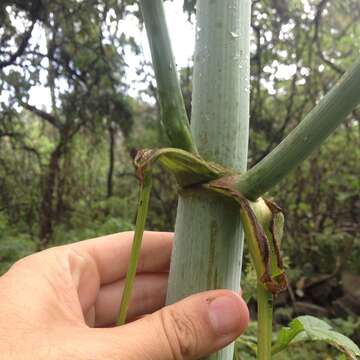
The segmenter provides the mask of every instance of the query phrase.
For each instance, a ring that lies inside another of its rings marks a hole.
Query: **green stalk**
[[[178,78],[166,22],[164,12],[162,0],[141,0],[140,5],[146,28],[152,56],[153,67],[155,72],[158,93],[161,111],[161,116],[163,125],[173,147],[181,148],[193,153],[197,153],[191,134],[188,120]]]
[[[143,234],[147,215],[150,195],[152,182],[152,177],[151,170],[146,170],[144,174],[144,178],[141,184],[140,195],[137,214],[136,225],[129,264],[122,297],[117,323],[118,326],[123,325],[126,321],[127,312],[132,292],[134,281],[136,274],[137,265],[140,252]]]
[[[271,360],[272,329],[273,307],[273,295],[268,291],[265,288],[259,281],[257,287],[257,293],[258,323],[258,347],[257,360]]]
[[[360,58],[341,78],[333,88],[315,107],[293,131],[269,154],[261,161],[238,179],[237,187],[240,192],[250,200],[254,200],[270,189],[278,183],[292,170],[314,151],[335,129],[355,107],[360,101]]]
[[[235,169],[242,172],[246,169],[248,137],[249,97],[249,54],[250,0],[233,0],[219,1],[197,0],[197,27],[193,82],[192,114],[191,129],[199,152],[204,158]],[[243,234],[238,207],[235,203],[220,196],[206,192],[186,190],[180,194],[175,229],[175,241],[170,270],[167,303],[172,303],[191,294],[209,289],[226,288],[238,291],[240,286],[243,240]],[[233,345],[226,348],[208,357],[213,360],[233,360]]]

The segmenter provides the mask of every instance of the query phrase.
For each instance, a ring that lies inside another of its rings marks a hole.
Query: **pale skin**
[[[164,306],[173,233],[145,232],[132,301],[129,308],[128,323],[120,327],[115,327],[133,236],[133,232],[126,232],[50,249],[25,258],[14,264],[10,270],[0,278],[0,348],[1,358],[12,360],[22,359],[51,360],[124,360],[144,359],[150,360],[198,359],[227,345],[243,332],[247,325],[249,316],[246,305],[239,294],[228,290],[209,291],[193,295],[173,305]]]

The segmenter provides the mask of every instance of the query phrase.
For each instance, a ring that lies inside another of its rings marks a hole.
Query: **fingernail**
[[[239,295],[234,294],[227,296],[221,296],[211,301],[209,305],[209,316],[210,322],[213,328],[215,333],[220,336],[223,336],[235,333],[240,333],[245,327],[247,323],[248,319],[248,314],[246,306],[243,300]]]

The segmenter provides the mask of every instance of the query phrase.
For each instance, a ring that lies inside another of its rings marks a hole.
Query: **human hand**
[[[101,360],[105,359],[122,360],[148,359],[159,360],[182,359],[197,359],[223,347],[235,339],[246,327],[248,320],[248,309],[240,296],[228,290],[208,291],[191,296],[175,304],[161,308],[164,304],[172,243],[172,233],[145,232],[132,299],[128,314],[129,323],[120,327],[114,327],[118,311],[134,233],[126,232],[49,249],[22,259],[0,278],[0,359],[63,360]]]

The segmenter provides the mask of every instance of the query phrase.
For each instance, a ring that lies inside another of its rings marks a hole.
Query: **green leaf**
[[[351,339],[333,330],[331,326],[324,321],[311,316],[301,316],[290,322],[290,326],[282,328],[272,349],[272,353],[275,354],[286,348],[288,346],[293,343],[303,341],[323,341],[335,347],[346,355],[348,359],[355,360],[360,356],[360,349]]]
[[[257,339],[255,336],[247,335],[242,335],[242,336],[236,339],[235,346],[235,352],[237,353],[239,352],[240,354],[244,346],[251,350],[251,351],[255,356],[257,353]]]

